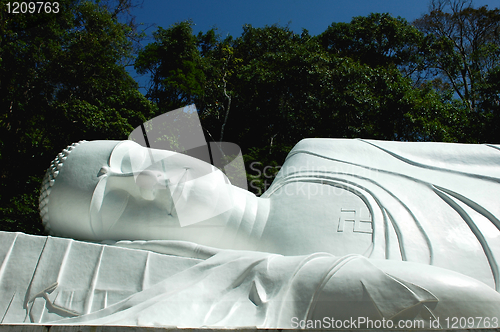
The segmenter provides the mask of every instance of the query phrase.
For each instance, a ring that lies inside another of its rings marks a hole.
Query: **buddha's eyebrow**
[[[111,176],[122,177],[128,177],[133,176],[139,173],[140,173],[140,171],[132,172],[128,172],[122,173],[124,172],[119,172],[113,171],[112,167],[104,166],[99,170],[98,177],[105,175],[106,176],[113,175]]]

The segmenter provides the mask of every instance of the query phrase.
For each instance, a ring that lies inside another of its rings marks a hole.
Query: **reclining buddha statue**
[[[231,327],[253,326],[269,328],[322,327],[391,327],[408,320],[423,322],[421,327],[451,328],[454,318],[467,317],[467,327],[495,327],[500,317],[500,281],[498,261],[500,257],[500,147],[495,145],[392,142],[357,139],[304,139],[292,149],[270,188],[259,197],[234,185],[223,172],[210,164],[181,153],[146,148],[132,141],[84,141],[70,145],[53,161],[44,181],[40,202],[42,220],[51,236],[42,237],[13,233],[2,233],[0,280],[0,314],[3,323],[105,324],[198,327],[206,326]]]

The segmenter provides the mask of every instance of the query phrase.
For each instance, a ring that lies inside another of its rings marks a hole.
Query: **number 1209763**
[[[59,13],[59,2],[9,2],[5,4],[7,8],[7,13],[12,14],[33,14],[48,13],[46,14],[53,13]]]

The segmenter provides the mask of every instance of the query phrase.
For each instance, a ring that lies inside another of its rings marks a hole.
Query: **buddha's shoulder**
[[[302,163],[307,163],[303,158],[315,157],[319,157],[325,161],[328,160],[339,160],[359,163],[363,163],[367,157],[379,155],[381,154],[381,150],[376,147],[372,142],[376,142],[359,139],[348,139],[326,138],[307,138],[300,141],[295,145],[288,155],[286,160],[287,164]]]
[[[383,160],[396,158],[410,163],[425,164],[431,161],[436,161],[440,163],[450,164],[488,165],[492,164],[497,165],[500,163],[500,145],[488,144],[473,144],[438,142],[417,142],[389,141],[365,139],[358,138],[354,139],[322,138],[306,138],[298,142],[290,152],[287,159],[298,154],[307,154],[325,157],[328,159],[344,160],[359,159],[360,156],[364,161],[369,157],[379,160]]]
[[[383,148],[419,149],[425,149],[430,150],[435,149],[439,150],[444,149],[454,149],[458,150],[473,149],[492,148],[500,150],[500,145],[496,144],[476,144],[462,143],[440,142],[418,141],[419,142],[405,141],[397,141],[381,140],[357,138],[304,138],[295,145],[293,149],[297,149],[318,148],[318,147],[327,148],[348,146],[351,147],[360,146],[358,147],[369,146]]]

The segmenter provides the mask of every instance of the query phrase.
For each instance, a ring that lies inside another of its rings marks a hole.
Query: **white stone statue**
[[[500,257],[500,147],[495,145],[473,145],[442,143],[412,143],[338,139],[307,139],[299,142],[289,154],[272,186],[260,197],[232,185],[223,173],[209,164],[179,153],[144,148],[131,141],[95,141],[72,144],[58,156],[47,173],[40,200],[41,215],[47,230],[56,237],[40,237],[14,233],[1,233],[0,249],[0,323],[18,323],[150,325],[192,327],[212,326],[233,327],[252,326],[274,328],[316,327],[370,328],[385,327],[421,328],[484,327],[497,327],[500,322],[500,286],[498,261]]]

